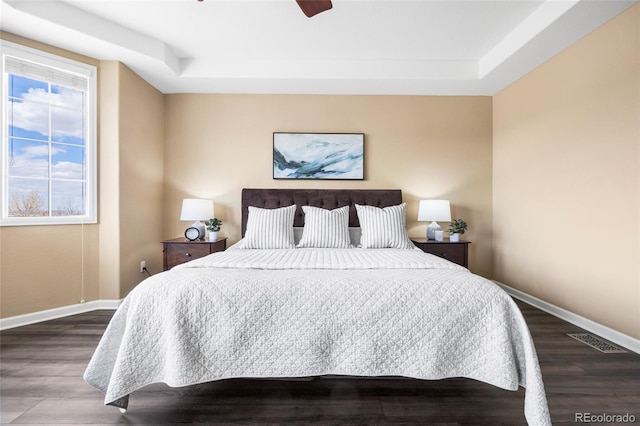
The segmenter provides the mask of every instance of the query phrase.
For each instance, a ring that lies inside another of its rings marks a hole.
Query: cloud
[[[49,165],[48,158],[42,158],[41,156],[27,155],[24,154],[20,155],[16,155],[12,156],[9,165],[9,176],[30,177],[48,177],[49,169]]]
[[[48,148],[47,144],[39,144],[35,145],[29,145],[22,148],[20,154],[11,157],[9,172],[10,176],[31,177],[47,177],[49,173]],[[83,163],[67,161],[59,161],[53,163],[51,169],[51,178],[76,179],[83,179]],[[51,146],[52,156],[66,153],[65,147]]]
[[[60,161],[52,166],[52,178],[73,179],[83,179],[83,168],[82,164],[72,162],[64,161]]]
[[[40,88],[31,88],[21,96],[22,102],[12,101],[12,125],[30,131],[35,131],[44,135],[49,135],[49,125],[48,121],[49,111],[49,104],[51,100],[52,130],[52,137],[60,138],[69,137],[84,138],[83,132],[84,126],[78,121],[82,119],[82,109],[84,102],[84,96],[83,92],[60,87],[59,93],[49,93]]]
[[[40,144],[36,145],[31,145],[27,146],[22,149],[22,155],[27,159],[31,159],[34,157],[38,157],[43,156],[47,157],[49,153],[49,149],[48,144]],[[67,152],[64,148],[60,147],[52,146],[51,151],[52,155],[54,155]]]

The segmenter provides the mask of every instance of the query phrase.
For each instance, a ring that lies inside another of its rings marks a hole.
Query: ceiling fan
[[[332,4],[331,0],[296,0],[296,1],[303,12],[307,17],[311,17],[317,14],[332,8]],[[197,1],[201,2],[204,0],[199,0]]]
[[[311,17],[317,14],[332,8],[332,4],[331,0],[296,0],[296,1],[303,12],[307,17]]]

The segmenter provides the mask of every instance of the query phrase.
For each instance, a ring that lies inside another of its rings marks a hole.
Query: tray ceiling
[[[492,95],[635,3],[631,1],[560,0],[534,1],[482,1],[333,0],[333,8],[309,18],[304,15],[294,0],[229,1],[221,0],[138,0],[71,0],[67,1],[1,0],[1,30],[100,59],[121,61],[163,93],[306,93],[331,94]]]

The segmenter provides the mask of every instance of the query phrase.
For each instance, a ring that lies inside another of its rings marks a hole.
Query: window
[[[0,225],[29,225],[95,223],[97,209],[96,180],[96,68],[91,66],[11,43],[2,41],[2,103],[3,131],[1,159],[2,184],[0,202],[1,212]]]

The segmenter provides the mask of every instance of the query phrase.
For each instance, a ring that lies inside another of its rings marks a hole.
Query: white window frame
[[[97,69],[93,66],[0,39],[1,66],[2,84],[0,88],[0,98],[2,102],[2,136],[0,158],[0,226],[17,226],[79,224],[97,223],[97,77]],[[87,133],[85,137],[86,202],[84,215],[68,216],[16,217],[9,217],[8,174],[8,144],[9,140],[8,127],[8,77],[5,72],[5,56],[9,56],[55,68],[68,72],[78,74],[88,78],[88,89],[86,93],[87,103]]]

